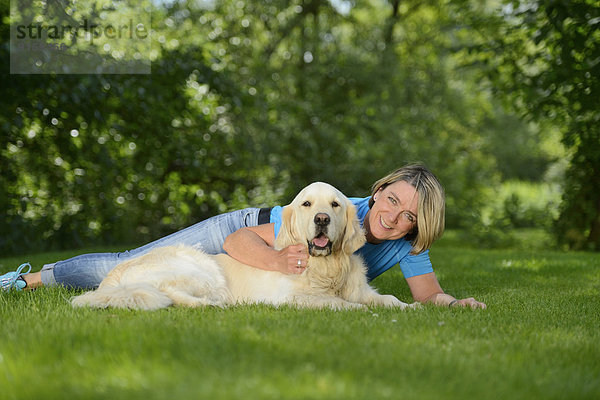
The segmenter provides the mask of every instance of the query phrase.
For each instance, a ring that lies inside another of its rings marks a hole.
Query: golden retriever
[[[241,263],[225,254],[211,256],[191,247],[173,246],[155,249],[144,255],[124,262],[115,267],[101,283],[98,289],[73,298],[71,303],[75,306],[112,307],[152,310],[174,305],[194,307],[209,305],[224,306],[236,304],[269,304],[274,305],[289,304],[297,307],[347,309],[379,305],[401,308],[412,307],[391,295],[379,295],[367,282],[365,265],[360,256],[353,253],[365,243],[365,237],[356,215],[355,207],[342,193],[329,184],[316,182],[303,189],[289,205],[284,207],[282,213],[282,226],[274,245],[278,250],[292,244],[307,243],[309,250],[308,266],[301,275],[286,275],[279,272],[262,270]]]

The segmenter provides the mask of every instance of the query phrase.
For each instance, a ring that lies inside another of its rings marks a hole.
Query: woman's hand
[[[288,246],[278,251],[278,270],[285,274],[301,274],[306,269],[308,260],[308,249],[306,245],[298,244],[294,245]]]
[[[280,250],[273,249],[275,239],[274,230],[274,223],[242,228],[226,237],[223,248],[233,258],[247,265],[260,269],[272,271],[278,271],[285,274],[300,274],[307,268],[308,254],[308,249],[307,245],[298,244],[289,246]]]
[[[480,302],[471,297],[471,298],[462,299],[454,301],[452,305],[453,307],[455,306],[470,307],[473,309],[479,309],[477,308],[485,309],[487,308],[486,304],[482,302]]]
[[[473,309],[486,309],[487,307],[485,303],[479,302],[473,298],[457,299],[450,295],[444,293],[437,280],[435,273],[432,272],[427,274],[411,277],[406,279],[412,293],[414,299],[424,304],[429,303],[440,306],[453,307],[457,306],[466,307],[470,307]]]

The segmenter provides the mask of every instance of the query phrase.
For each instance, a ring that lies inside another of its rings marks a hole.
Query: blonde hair
[[[411,241],[413,249],[410,254],[418,254],[429,249],[434,241],[443,235],[445,220],[445,197],[444,190],[441,184],[434,174],[423,165],[419,163],[407,165],[396,170],[377,181],[372,188],[371,198],[369,201],[369,209],[373,206],[375,193],[389,185],[399,181],[405,181],[414,187],[418,194],[418,200],[417,223],[414,229],[410,233],[405,236],[405,240]]]

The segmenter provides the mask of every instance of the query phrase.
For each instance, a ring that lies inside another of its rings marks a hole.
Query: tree
[[[148,241],[212,215],[246,206],[284,204],[305,184],[318,180],[330,182],[349,195],[366,196],[373,181],[408,161],[423,161],[439,176],[447,191],[449,227],[468,227],[483,203],[482,188],[498,181],[493,135],[504,128],[498,123],[503,117],[485,91],[478,90],[471,76],[457,70],[455,55],[456,32],[463,22],[448,2],[411,0],[383,2],[377,0],[357,2],[341,13],[339,3],[325,0],[199,1],[152,2],[153,58],[151,75],[8,75],[9,48],[5,39],[0,55],[3,66],[0,123],[0,230],[12,233],[0,238],[0,251],[13,252],[64,246]],[[0,29],[8,39],[8,0],[0,0]],[[501,144],[517,143],[508,136]],[[516,123],[514,130],[527,132]]]
[[[532,0],[528,1],[507,1],[497,14],[470,14],[470,23],[484,37],[481,46],[471,47],[472,54],[487,66],[486,71],[496,90],[509,97],[515,110],[530,119],[550,119],[562,127],[564,144],[571,152],[570,162],[564,181],[564,192],[560,216],[555,225],[556,239],[574,249],[585,249],[600,250],[600,110],[598,106],[600,98],[600,3],[595,0]]]

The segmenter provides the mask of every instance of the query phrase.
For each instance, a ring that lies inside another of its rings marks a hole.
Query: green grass
[[[600,254],[541,251],[534,246],[505,251],[465,249],[450,236],[433,247],[431,255],[439,279],[446,291],[457,296],[472,296],[488,303],[488,310],[452,309],[427,306],[420,310],[401,312],[384,309],[341,312],[301,310],[253,306],[224,309],[168,309],[155,312],[73,309],[67,301],[76,291],[54,288],[28,292],[0,293],[0,399],[178,399],[185,398],[230,399],[380,399],[599,399],[600,391]],[[396,294],[405,301],[410,301],[410,293],[400,272],[392,270],[372,282],[383,292]],[[81,251],[0,259],[0,270],[6,271],[26,260],[38,265],[77,254]]]

